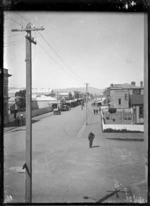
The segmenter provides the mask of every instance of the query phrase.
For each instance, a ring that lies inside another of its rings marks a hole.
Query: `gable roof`
[[[139,105],[144,104],[144,96],[142,95],[130,95],[130,104],[133,105]]]
[[[50,96],[40,95],[39,96],[37,95],[38,96],[34,97],[35,100],[40,101],[57,101],[57,99]]]

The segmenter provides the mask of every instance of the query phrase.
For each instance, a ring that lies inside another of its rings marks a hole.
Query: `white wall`
[[[119,125],[111,124],[113,125],[109,124],[104,124],[104,121],[103,123],[103,131],[107,129],[119,130],[123,130],[124,129],[130,131],[137,131],[144,132],[144,125],[125,125],[121,124]]]
[[[144,125],[130,125],[118,124],[120,125],[114,124],[105,124],[103,118],[103,113],[101,110],[101,116],[102,128],[104,132],[106,129],[121,130],[125,129],[129,131],[137,131],[144,132]]]

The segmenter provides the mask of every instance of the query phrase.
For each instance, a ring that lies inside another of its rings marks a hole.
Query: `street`
[[[101,127],[101,119],[99,114],[94,115],[90,102],[88,108],[88,126],[85,125],[86,116],[85,107],[82,111],[80,106],[73,108],[69,111],[63,112],[59,115],[54,115],[51,113],[44,114],[33,118],[34,121],[32,125],[33,137],[32,143],[33,145],[33,156],[32,163],[33,169],[32,198],[32,202],[43,203],[48,202],[52,203],[61,202],[95,202],[103,199],[104,202],[129,202],[131,199],[128,189],[130,184],[140,181],[144,178],[144,141],[121,141],[113,139],[107,139],[107,133],[103,134]],[[5,198],[6,202],[25,202],[25,174],[21,169],[21,168],[25,162],[25,138],[26,132],[25,127],[17,127],[9,131],[6,131],[4,135],[4,184]],[[93,146],[93,148],[89,148],[88,138],[86,137],[91,130],[95,135]],[[107,198],[107,195],[110,194],[116,190],[117,187],[120,191],[118,199],[115,195]],[[127,137],[136,135],[133,133],[122,134]],[[137,133],[136,136],[143,137],[143,133]],[[112,133],[111,137],[116,137],[116,133]]]

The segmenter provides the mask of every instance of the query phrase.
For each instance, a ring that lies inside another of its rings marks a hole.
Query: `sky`
[[[32,88],[49,88],[54,89],[58,88],[79,87],[85,87],[85,83],[89,83],[89,86],[101,89],[108,87],[112,83],[116,84],[129,83],[134,80],[139,87],[140,81],[144,81],[144,14],[140,13],[113,13],[91,12],[17,12],[10,12],[8,11],[4,13],[4,66],[12,76],[9,79],[9,87],[15,87],[20,88],[26,86],[26,41],[25,36],[26,32],[12,32],[11,29],[21,29],[21,26],[26,27],[29,21],[33,27],[39,28],[43,26],[45,30],[39,31],[33,31],[32,35],[37,43],[36,45],[32,44]]]

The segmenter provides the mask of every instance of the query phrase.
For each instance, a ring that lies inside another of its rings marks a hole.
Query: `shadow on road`
[[[82,197],[85,199],[92,199],[97,201],[93,204],[101,203],[113,196],[116,195],[116,199],[117,198],[121,197],[119,195],[120,190],[117,190],[117,189],[113,191],[110,191],[111,193],[107,195],[106,195],[100,199],[98,200],[96,200],[96,199],[92,197],[86,196]],[[125,191],[120,191],[123,192]]]
[[[92,146],[92,148],[96,148],[101,146],[97,145],[96,146]]]
[[[32,124],[36,123],[37,122],[41,120],[33,120],[32,118]]]

